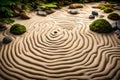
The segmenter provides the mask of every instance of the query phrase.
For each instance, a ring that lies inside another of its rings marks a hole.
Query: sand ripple
[[[30,22],[28,26],[28,32],[27,32],[23,35],[19,37],[15,37],[14,41],[11,43],[7,45],[2,45],[0,51],[0,80],[4,79],[7,80],[119,80],[120,78],[120,42],[113,33],[109,34],[98,34],[90,31],[88,25],[91,21],[90,20],[85,18],[80,15],[72,15],[68,14],[65,12],[56,12],[55,14],[51,15],[46,18],[42,20],[31,22],[33,23]],[[6,31],[4,34],[7,35]]]

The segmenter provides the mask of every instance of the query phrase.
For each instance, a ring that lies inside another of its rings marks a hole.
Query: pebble
[[[73,10],[68,11],[68,13],[73,14],[78,14],[78,11],[75,9],[71,9]]]
[[[94,19],[96,17],[94,15],[90,15],[89,18],[90,19]]]

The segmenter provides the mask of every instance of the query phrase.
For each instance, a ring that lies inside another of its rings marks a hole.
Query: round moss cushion
[[[108,18],[112,20],[119,20],[120,19],[120,15],[116,13],[112,13],[108,15]]]
[[[91,30],[95,32],[102,33],[108,33],[112,31],[113,31],[111,24],[106,20],[104,19],[98,19],[94,21],[89,25],[90,29]]]
[[[107,13],[113,12],[113,9],[111,8],[106,8],[105,7],[104,12]]]
[[[13,34],[18,35],[22,34],[26,32],[26,27],[23,25],[19,24],[15,24],[11,26],[13,27],[10,28],[10,32]]]

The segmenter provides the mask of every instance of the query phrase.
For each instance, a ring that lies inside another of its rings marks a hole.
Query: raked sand
[[[105,17],[106,18],[108,14],[103,13],[103,11],[96,9],[91,8],[91,6],[98,4],[96,3],[92,3],[90,4],[86,4],[85,3],[84,8],[78,9],[79,13],[80,14],[74,15],[68,14],[67,11],[67,7],[64,8],[60,10],[58,10],[54,13],[45,17],[41,17],[34,14],[36,13],[32,13],[32,18],[29,20],[21,20],[17,18],[15,23],[19,23],[25,25],[27,29],[27,31],[25,34],[18,36],[13,35],[9,33],[9,29],[4,32],[0,32],[0,36],[1,40],[4,36],[10,36],[14,39],[13,40],[10,44],[0,44],[0,80],[120,80],[120,41],[114,33],[104,34],[96,33],[89,30],[89,25],[93,20],[88,19],[88,17],[91,13],[92,10],[97,10],[101,16],[102,13]],[[115,12],[120,13],[120,10]],[[95,18],[99,18],[99,16]],[[113,22],[109,20],[111,23]]]

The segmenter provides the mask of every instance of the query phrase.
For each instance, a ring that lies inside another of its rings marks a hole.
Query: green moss
[[[116,13],[112,13],[108,15],[108,18],[112,20],[119,20],[120,19],[120,15]]]
[[[107,20],[103,19],[98,19],[94,21],[89,25],[90,29],[91,30],[95,32],[102,33],[108,33],[112,31],[112,26],[111,25]]]
[[[106,8],[105,7],[104,12],[107,13],[113,12],[113,9],[111,8]]]
[[[26,32],[26,29],[24,25],[19,24],[15,24],[11,26],[13,27],[10,28],[10,32],[13,34],[18,35],[22,34]]]
[[[0,18],[0,22],[1,22],[9,24],[13,23],[15,21],[11,18]]]

